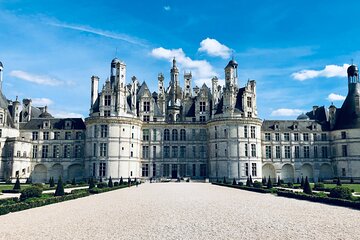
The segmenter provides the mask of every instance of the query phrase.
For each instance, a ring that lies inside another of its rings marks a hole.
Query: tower
[[[238,76],[237,69],[238,65],[237,62],[233,59],[229,61],[229,62],[225,68],[225,87],[228,88],[235,86],[237,83],[237,81]]]
[[[18,98],[16,95],[16,100],[11,104],[13,104],[12,115],[14,122],[15,127],[18,128],[19,128],[19,119],[20,115],[19,117],[20,111],[20,101],[19,103]]]
[[[162,73],[159,73],[158,76],[158,104],[162,113],[165,113],[166,111],[166,101],[164,86],[164,77]]]
[[[218,78],[216,76],[212,78],[212,109],[213,107],[212,112],[213,110],[212,115],[214,115],[216,111],[218,102],[219,102],[219,97],[218,82]]]
[[[225,68],[225,85],[223,95],[224,99],[223,106],[223,112],[226,113],[232,114],[235,104],[237,91],[237,79],[238,75],[237,70],[238,65],[236,61],[233,59],[229,61],[229,62]]]
[[[1,61],[0,62],[0,91],[2,91],[2,87],[3,75],[3,65]]]
[[[92,76],[91,79],[91,107],[93,106],[98,97],[98,91],[99,81],[99,77],[95,76]]]
[[[190,97],[192,96],[191,91],[191,87],[192,73],[190,72],[188,73],[184,73],[184,80],[185,84],[184,95],[186,99],[186,97]]]
[[[359,83],[359,78],[358,67],[356,65],[352,64],[353,65],[349,66],[347,70],[348,78],[349,92],[353,84]]]
[[[32,103],[31,99],[23,99],[22,116],[22,122],[29,122],[31,119],[31,110],[32,106],[31,102]]]
[[[111,63],[110,80],[111,87],[116,93],[116,111],[118,115],[122,113],[126,113],[127,104],[126,97],[126,64],[122,61],[117,58],[114,58]]]

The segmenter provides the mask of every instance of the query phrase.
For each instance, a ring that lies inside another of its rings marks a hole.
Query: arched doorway
[[[82,179],[83,177],[83,169],[82,165],[78,164],[73,164],[68,167],[68,179],[71,180],[75,178],[76,179]]]
[[[301,167],[301,176],[304,177],[304,180],[307,176],[309,180],[309,181],[313,181],[313,167],[309,164],[303,164]]]
[[[282,166],[281,173],[281,178],[284,182],[288,183],[286,182],[293,182],[294,180],[294,167],[290,164],[285,164]]]
[[[62,180],[63,178],[63,166],[60,164],[54,164],[51,168],[50,173],[50,177],[53,177],[56,182],[61,175]]]
[[[35,166],[33,172],[31,174],[31,178],[33,183],[45,183],[47,180],[47,170],[46,166],[42,164],[39,164]]]
[[[330,164],[322,164],[320,168],[320,171],[319,176],[322,180],[331,179],[333,176],[333,172],[331,167]]]
[[[268,163],[267,162],[264,166],[263,164],[262,170],[262,174],[264,178],[265,176],[268,180],[269,177],[269,175],[273,182],[276,178],[276,175],[275,168],[272,164]]]

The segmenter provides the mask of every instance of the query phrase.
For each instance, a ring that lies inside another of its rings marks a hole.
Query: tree
[[[303,192],[307,194],[312,194],[312,190],[310,184],[308,180],[308,177],[306,176],[304,185]]]
[[[227,184],[225,176],[224,175],[223,182],[225,184]]]
[[[281,186],[281,181],[280,176],[278,176],[277,185],[277,186]]]
[[[302,175],[300,187],[303,188],[304,188],[304,179]]]
[[[297,184],[300,184],[300,180],[298,176],[297,180]]]
[[[128,185],[130,188],[131,184],[131,179],[132,178],[128,177]]]
[[[264,176],[262,179],[262,185],[265,186],[267,185],[266,177]]]
[[[246,183],[246,186],[248,187],[252,186],[250,184],[250,180],[248,176]]]
[[[65,194],[64,189],[63,183],[60,175],[59,177],[56,189],[54,196],[63,196]]]
[[[99,182],[103,182],[102,176],[101,178],[100,176]]]
[[[13,190],[20,190],[21,188],[19,178],[17,175],[16,181],[14,185]]]
[[[354,181],[353,177],[351,177],[350,182],[352,185],[354,182]]]
[[[119,185],[123,185],[124,184],[122,176],[121,176],[120,180]]]
[[[237,185],[235,178],[233,178],[233,182],[232,185]]]
[[[341,186],[342,184],[340,178],[338,176],[337,180],[337,184],[336,182],[337,186]]]
[[[250,186],[254,185],[253,184],[252,176],[250,174],[249,183],[250,181]]]
[[[108,187],[112,188],[114,186],[113,183],[111,176],[110,175],[108,183]]]
[[[91,189],[95,188],[95,185],[94,180],[95,179],[91,178],[89,180],[89,189]]]
[[[50,176],[49,185],[51,188],[56,186],[55,185],[54,179],[55,178],[51,177]]]
[[[270,176],[269,177],[267,183],[267,188],[269,189],[273,188],[272,182]]]
[[[71,186],[72,185],[76,185],[76,181],[74,177],[72,180]]]

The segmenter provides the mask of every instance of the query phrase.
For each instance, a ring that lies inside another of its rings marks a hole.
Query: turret
[[[16,95],[16,100],[11,104],[13,104],[12,115],[14,122],[15,127],[18,128],[19,128],[19,124],[20,112],[20,101],[19,103],[18,98]]]
[[[91,107],[93,106],[98,97],[99,80],[99,77],[95,76],[92,76],[91,79]]]
[[[191,97],[192,93],[191,95],[191,87],[192,73],[190,72],[188,73],[184,73],[184,83],[185,81],[184,96],[187,97]]]
[[[238,65],[237,62],[233,59],[229,61],[229,62],[225,68],[225,87],[228,88],[235,86],[237,83],[237,81],[238,76],[237,69]]]
[[[348,77],[348,86],[350,92],[354,87],[355,84],[359,83],[359,78],[358,67],[356,65],[352,64],[352,65],[348,67],[347,71]]]
[[[22,122],[29,122],[31,119],[32,102],[31,99],[23,99],[22,114]]]
[[[333,105],[333,102],[329,107],[329,115],[330,129],[333,129],[335,125],[336,116],[336,112],[337,108]]]
[[[0,62],[0,91],[2,91],[2,87],[3,77],[3,65],[1,61]]]

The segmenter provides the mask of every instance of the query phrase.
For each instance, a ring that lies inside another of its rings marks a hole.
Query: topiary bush
[[[75,178],[73,178],[71,184],[72,185],[76,185],[76,181]]]
[[[302,189],[304,186],[304,179],[302,175],[300,186]]]
[[[244,185],[243,182],[239,181],[238,184],[238,186],[243,186]]]
[[[293,183],[292,182],[288,182],[287,185],[289,188],[293,188]]]
[[[42,188],[36,187],[38,186],[33,186],[29,187],[21,191],[20,200],[23,201],[29,198],[37,197],[41,197],[42,193]]]
[[[112,188],[114,185],[111,177],[110,175],[108,183],[108,187]]]
[[[312,194],[312,190],[310,184],[308,180],[308,179],[307,175],[306,177],[303,190],[304,193],[312,195],[310,194]]]
[[[262,186],[262,183],[255,180],[253,184],[253,187],[256,188],[262,188],[263,184]]]
[[[50,188],[55,187],[55,182],[53,177],[50,177],[49,182],[49,186]]]
[[[16,179],[16,181],[14,185],[13,190],[20,190],[21,188],[19,178],[18,176]]]
[[[121,177],[119,183],[119,185],[123,185],[124,184],[122,176]]]
[[[97,184],[97,188],[104,188],[108,187],[108,184],[104,182],[101,182]]]
[[[41,183],[35,183],[31,185],[42,189],[43,189],[43,184]]]
[[[352,193],[350,188],[346,187],[336,186],[338,187],[333,188],[330,192],[330,197],[335,198],[345,199],[352,200],[353,198]]]
[[[337,181],[336,185],[338,186],[341,186],[342,184],[340,178],[338,176]]]
[[[55,192],[54,196],[61,196],[65,195],[64,188],[64,187],[61,176],[60,176],[58,180],[57,186]]]
[[[266,177],[264,176],[262,179],[262,185],[265,186],[267,185]]]
[[[325,188],[325,187],[324,183],[320,182],[316,183],[314,185],[314,190],[321,190]]]
[[[273,188],[272,182],[270,176],[269,177],[267,183],[267,189],[269,189]]]
[[[224,175],[223,182],[224,184],[228,184],[227,183],[225,176]]]
[[[94,180],[95,179],[91,178],[89,180],[89,189],[91,189],[95,188],[95,185]]]
[[[249,183],[250,181],[250,186],[254,185],[253,184],[252,176],[250,174]]]
[[[280,176],[278,176],[277,185],[277,186],[281,186],[281,181]]]
[[[233,178],[232,186],[233,185],[237,185],[235,178]]]
[[[115,187],[119,186],[119,182],[114,182],[114,187]]]
[[[246,186],[249,187],[251,186],[249,177],[248,177],[246,182]]]

